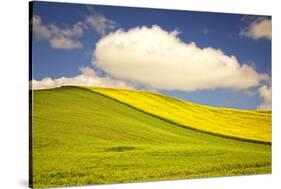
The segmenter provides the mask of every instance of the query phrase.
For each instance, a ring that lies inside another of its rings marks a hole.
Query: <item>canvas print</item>
[[[272,169],[271,153],[272,110],[271,59],[272,22],[270,15],[250,15],[143,8],[46,2],[35,1],[30,3],[30,21],[29,25],[30,53],[29,89],[30,99],[30,187],[37,188],[138,182],[262,174],[270,174]]]

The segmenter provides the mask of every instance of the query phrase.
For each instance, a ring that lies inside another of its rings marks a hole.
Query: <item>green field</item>
[[[206,177],[271,173],[271,138],[268,134],[271,130],[271,112],[243,111],[234,110],[236,114],[243,118],[239,123],[239,127],[232,123],[232,114],[225,109],[213,109],[224,115],[226,122],[220,123],[227,126],[228,133],[220,133],[221,127],[216,128],[215,122],[209,122],[211,115],[206,114],[209,127],[213,128],[210,132],[201,128],[195,128],[196,124],[192,125],[182,124],[149,111],[157,109],[159,113],[166,99],[170,104],[163,106],[162,112],[171,112],[166,106],[171,105],[177,100],[159,95],[154,96],[155,105],[150,104],[152,110],[139,95],[148,95],[153,93],[140,91],[137,95],[137,91],[126,91],[128,98],[133,98],[140,103],[146,104],[146,109],[142,109],[138,106],[130,104],[123,99],[107,97],[105,93],[100,94],[104,89],[95,92],[88,89],[76,87],[61,87],[61,88],[33,91],[32,124],[32,148],[31,163],[32,173],[31,182],[33,187],[41,187],[81,185],[149,181]],[[200,106],[194,104],[193,108],[201,107],[200,117],[205,117],[204,113],[210,112],[210,107]],[[180,117],[182,109],[174,112],[174,117]],[[250,130],[252,128],[256,134],[242,133]],[[260,120],[260,125],[253,121]],[[231,124],[237,129],[236,134]],[[230,136],[237,139],[228,138],[223,136]],[[115,94],[122,90],[116,89]],[[111,95],[115,91],[111,89]]]

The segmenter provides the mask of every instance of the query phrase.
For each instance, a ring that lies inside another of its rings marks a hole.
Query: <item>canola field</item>
[[[53,89],[32,91],[32,113],[30,166],[31,170],[30,185],[35,188],[97,184],[103,184],[183,179],[205,177],[227,176],[257,174],[271,174],[271,134],[271,111],[243,111],[215,108],[193,104],[150,92],[115,89],[72,87],[62,87]],[[234,136],[234,138],[224,136]]]
[[[165,120],[184,126],[198,130],[230,137],[241,139],[267,143],[271,143],[271,111],[238,110],[234,109],[220,108],[195,104],[174,98],[155,93],[145,91],[121,89],[99,88],[88,88],[91,90],[110,97],[140,110],[151,114]]]

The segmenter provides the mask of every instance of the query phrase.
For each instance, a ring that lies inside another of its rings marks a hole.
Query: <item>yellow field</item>
[[[174,98],[146,91],[121,89],[97,88],[92,88],[86,87],[89,89],[100,94],[102,94],[129,105],[135,108],[180,125],[206,132],[242,139],[270,143],[271,141],[271,111],[241,110],[213,107],[195,104]]]

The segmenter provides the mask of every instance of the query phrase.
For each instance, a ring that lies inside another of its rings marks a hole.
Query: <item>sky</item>
[[[242,109],[271,109],[272,100],[271,77],[271,16],[230,14],[171,10],[92,5],[42,2],[36,1],[33,4],[31,21],[32,25],[32,50],[32,71],[30,77],[33,89],[41,89],[59,87],[65,85],[75,85],[122,88],[149,90],[154,91],[192,102],[212,106]]]

